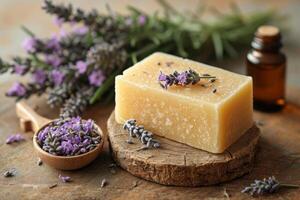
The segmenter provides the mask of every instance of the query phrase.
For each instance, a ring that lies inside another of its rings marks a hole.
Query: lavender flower
[[[23,42],[22,41],[22,46],[24,50],[25,50],[29,53],[33,53],[35,50],[37,44],[37,40],[35,38],[31,37],[29,38],[25,38]]]
[[[173,85],[179,85],[183,86],[191,84],[193,85],[197,83],[202,79],[211,79],[212,82],[214,82],[216,78],[215,76],[211,76],[207,74],[204,74],[201,76],[195,71],[191,69],[190,70],[179,73],[180,72],[175,71],[171,74],[167,75],[161,72],[160,73],[158,77],[158,80],[161,86],[165,89]]]
[[[23,65],[16,64],[15,66],[14,64],[14,70],[13,68],[14,73],[20,75],[24,75],[27,69],[27,67]]]
[[[53,51],[57,51],[60,50],[59,37],[56,35],[54,35],[47,41],[46,46],[47,48],[53,50]]]
[[[71,177],[67,176],[62,176],[60,173],[59,178],[60,180],[65,183],[70,182],[72,181]]]
[[[40,147],[45,151],[49,153],[54,155],[65,156],[70,156],[82,154],[90,151],[96,147],[100,143],[101,137],[93,121],[91,120],[83,120],[79,117],[74,118],[60,119],[53,122],[46,127],[37,134],[36,140]]]
[[[82,74],[86,72],[88,65],[86,62],[79,60],[81,61],[77,61],[76,64],[76,68],[79,74]]]
[[[17,82],[13,84],[11,88],[10,88],[6,94],[8,96],[12,96],[21,97],[25,95],[26,93],[26,89],[24,85],[18,82]]]
[[[56,16],[55,18],[54,16],[53,22],[56,26],[61,27],[63,25],[64,21],[64,19],[62,18],[60,18]]]
[[[45,61],[46,63],[55,67],[58,67],[61,63],[62,62],[60,57],[58,55],[54,54],[47,54],[45,58]]]
[[[15,135],[10,135],[6,140],[6,144],[8,144],[15,143],[16,141],[16,143],[22,141],[26,139],[20,134],[13,134]]]
[[[105,76],[102,71],[103,70],[94,70],[89,76],[89,83],[92,85],[96,86],[100,86],[103,82],[105,80]]]
[[[74,29],[74,33],[78,35],[85,35],[89,30],[90,29],[86,26],[80,26],[82,27],[78,27]]]
[[[138,18],[138,24],[142,26],[143,25],[146,23],[147,17],[144,15],[140,15]]]
[[[131,19],[130,17],[125,20],[125,24],[128,26],[131,26],[133,23],[132,17]]]
[[[45,72],[46,71],[40,70],[42,69],[37,69],[37,71],[36,69],[32,75],[33,79],[34,82],[39,84],[42,85],[44,84],[47,78],[47,76]]]
[[[60,85],[63,81],[65,76],[61,71],[57,70],[53,70],[50,75],[52,80],[55,85]]]
[[[59,32],[59,37],[60,39],[64,38],[68,35],[66,31],[63,29],[62,28]]]
[[[269,193],[274,193],[283,187],[290,188],[298,188],[300,187],[299,185],[287,184],[283,184],[277,181],[275,177],[273,175],[272,177],[266,178],[265,178],[262,180],[255,180],[251,185],[244,188],[241,192],[250,194],[251,196],[258,195],[263,195]]]

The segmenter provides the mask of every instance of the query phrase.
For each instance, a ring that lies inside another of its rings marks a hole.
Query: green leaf
[[[218,60],[219,58],[219,60],[223,58],[223,46],[221,37],[219,33],[218,32],[214,32],[213,34],[212,32],[212,40],[214,47],[215,53]]]
[[[26,27],[22,25],[21,28],[25,33],[32,37],[35,37],[35,34]]]
[[[235,49],[228,41],[224,40],[223,40],[225,52],[226,51],[230,57],[237,57],[238,53]]]

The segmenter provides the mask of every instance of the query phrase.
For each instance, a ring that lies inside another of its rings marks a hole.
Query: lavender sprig
[[[190,84],[194,85],[198,83],[201,79],[205,79],[216,80],[216,77],[208,74],[204,74],[200,76],[197,72],[191,69],[188,70],[180,73],[176,71],[175,71],[171,74],[167,75],[161,72],[160,73],[158,79],[160,85],[165,89],[173,85],[178,85],[185,86]]]
[[[269,193],[269,194],[277,192],[280,188],[299,188],[300,186],[300,185],[286,184],[281,183],[278,181],[276,179],[273,175],[272,177],[266,178],[265,178],[262,180],[255,180],[254,183],[250,184],[251,185],[246,187],[240,192],[249,194],[252,196],[259,195],[263,195]]]
[[[151,147],[155,148],[159,148],[160,147],[160,143],[157,141],[153,139],[153,134],[150,132],[144,129],[144,127],[136,124],[136,120],[134,119],[130,119],[126,121],[123,126],[123,129],[128,131],[129,135],[129,139],[126,141],[130,144],[132,144],[131,138],[138,138],[144,146],[143,149],[146,149]]]

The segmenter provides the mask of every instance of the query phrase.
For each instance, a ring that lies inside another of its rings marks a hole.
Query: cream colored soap
[[[117,123],[123,123],[129,119],[134,118],[147,129],[158,135],[213,153],[221,153],[241,136],[253,125],[252,90],[252,81],[251,77],[241,75],[193,61],[162,53],[154,53],[140,62],[124,71],[123,74],[116,77],[116,105],[115,112]],[[176,70],[182,72],[190,68],[201,74],[207,73],[218,78],[215,84],[217,92],[213,93],[210,87],[206,88],[201,86],[202,80],[198,84],[190,86],[171,86],[166,90],[161,87],[158,82],[158,77],[161,71],[166,74],[172,73]]]

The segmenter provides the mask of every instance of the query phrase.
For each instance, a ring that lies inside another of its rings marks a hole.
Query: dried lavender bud
[[[70,182],[72,181],[71,177],[67,176],[62,176],[60,173],[59,178],[60,180],[65,183]]]
[[[37,165],[40,166],[43,164],[43,161],[39,158],[38,157]]]
[[[102,138],[101,137],[96,126],[92,120],[83,120],[79,117],[74,118],[60,119],[54,121],[44,128],[38,133],[36,138],[37,142],[42,149],[47,152],[54,155],[63,156],[71,156],[83,154],[89,152],[95,148],[99,145]]]
[[[48,97],[47,103],[52,107],[59,106],[63,105],[65,102],[70,96],[73,92],[73,88],[71,87],[74,85],[68,84],[61,84],[63,85],[59,85],[54,88],[49,92]]]
[[[6,144],[16,143],[15,142],[17,143],[26,139],[20,134],[13,134],[15,135],[10,135],[6,140]]]
[[[105,42],[99,42],[101,43],[97,44],[88,51],[87,58],[90,64],[94,65],[95,68],[99,68],[105,72],[106,74],[110,74],[113,70],[123,67],[127,59],[127,55],[125,50],[122,47],[122,43],[118,42],[110,43],[112,44]]]
[[[106,186],[108,183],[106,179],[103,179],[101,182],[100,188],[101,187],[102,188]]]
[[[89,88],[91,89],[86,88],[82,88],[80,89],[79,89],[68,98],[65,102],[60,112],[60,117],[65,118],[71,117],[78,116],[84,111],[89,104],[89,100],[91,96],[92,96],[94,92],[94,88]]]
[[[193,85],[197,83],[202,79],[209,79],[213,80],[217,78],[215,76],[211,76],[208,74],[204,74],[201,76],[195,71],[191,69],[188,70],[180,73],[176,71],[175,71],[171,74],[167,75],[161,72],[158,78],[159,84],[165,89],[173,85],[178,85],[185,86],[191,84]]]
[[[50,184],[49,189],[51,189],[57,187],[58,184],[56,183],[51,185]]]
[[[13,169],[10,169],[4,172],[3,175],[3,176],[9,178],[7,177],[12,177],[16,175],[16,169],[12,168]]]
[[[150,132],[144,129],[144,127],[136,124],[136,120],[134,119],[130,119],[126,121],[123,126],[123,129],[128,131],[129,135],[129,137],[128,141],[131,141],[131,138],[138,138],[144,146],[141,148],[145,149],[153,147],[154,148],[158,148],[160,147],[160,143],[152,138],[153,136],[154,135]]]
[[[266,178],[265,178],[262,180],[255,180],[254,183],[250,184],[251,185],[246,187],[240,192],[249,194],[252,196],[259,195],[263,195],[269,193],[274,193],[279,190],[279,189],[284,187],[289,188],[298,188],[300,187],[299,185],[285,184],[279,183],[273,175],[272,177]]]

